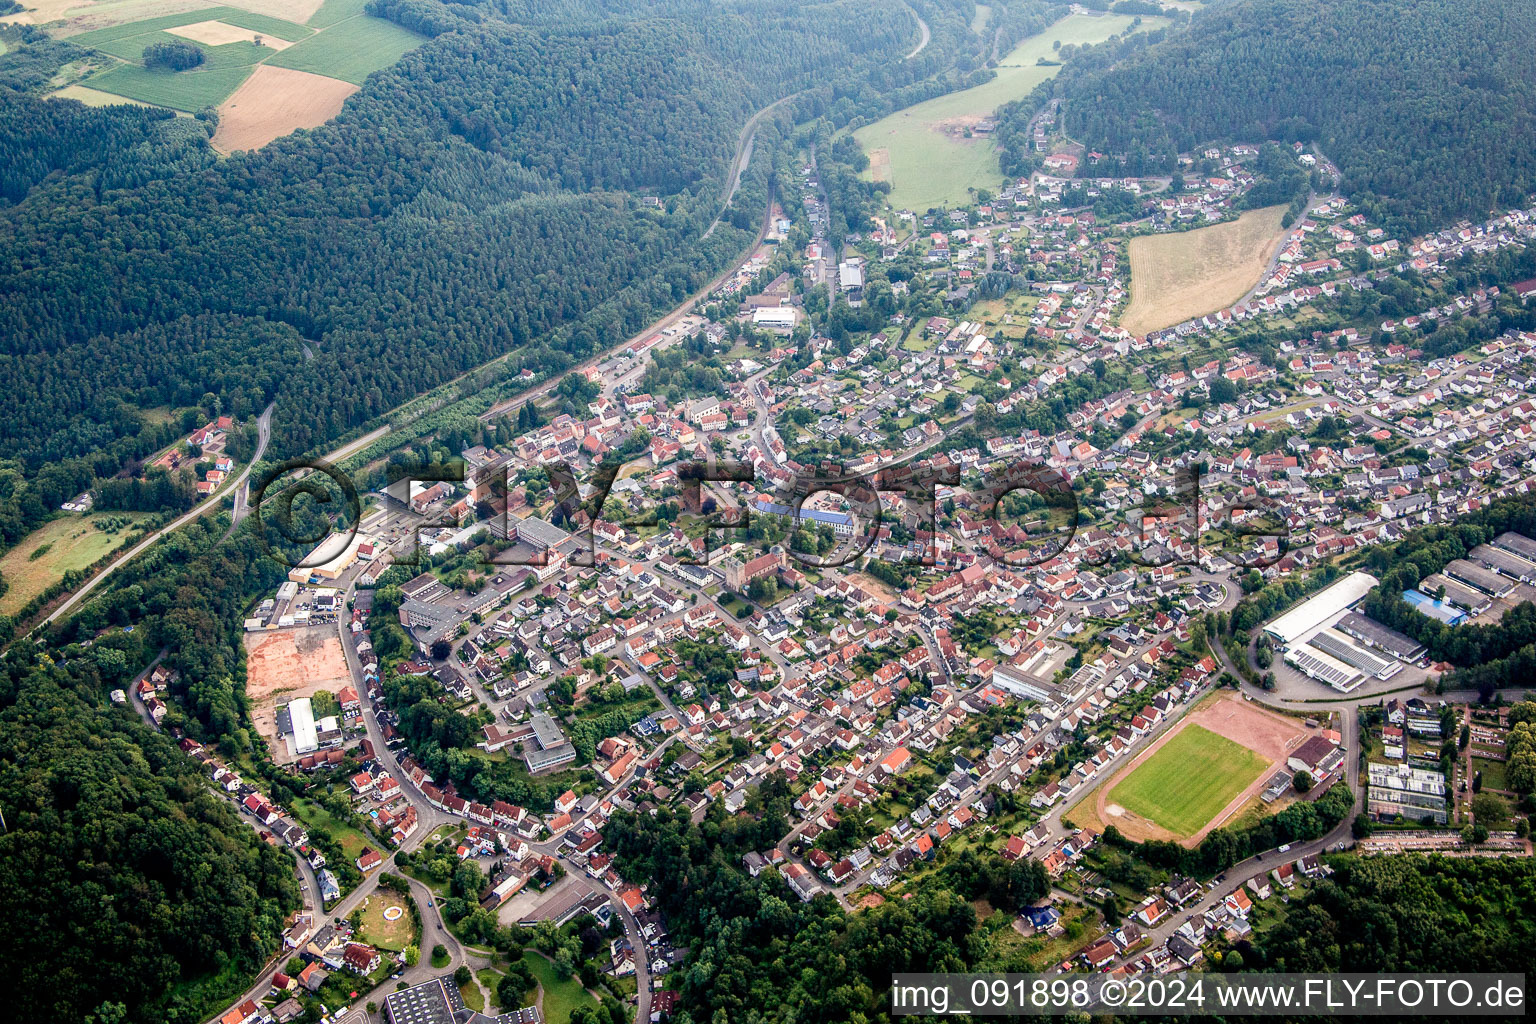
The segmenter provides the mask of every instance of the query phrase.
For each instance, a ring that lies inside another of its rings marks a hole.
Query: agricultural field
[[[62,516],[47,523],[30,534],[0,557],[0,576],[10,586],[0,598],[0,615],[11,615],[62,578],[66,572],[83,570],[124,543],[133,521],[144,517],[137,513],[101,512],[83,516]]]
[[[891,207],[922,212],[931,207],[966,203],[975,188],[996,189],[1002,176],[994,144],[987,138],[970,136],[971,128],[1004,104],[1020,98],[1056,73],[1060,65],[1039,65],[1039,59],[1051,60],[1056,41],[1063,45],[1098,43],[1130,28],[1134,19],[1123,15],[1092,16],[1076,14],[1057,22],[1044,32],[1027,39],[1000,61],[995,79],[981,85],[934,98],[895,113],[853,133],[871,161],[867,176],[892,182]],[[1144,18],[1142,29],[1159,27],[1164,19]]]
[[[315,128],[338,114],[347,98],[358,90],[356,85],[337,79],[267,64],[261,66],[219,107],[219,123],[212,140],[213,147],[223,153],[257,149],[300,128]]]
[[[272,67],[287,68],[335,78],[358,86],[373,72],[393,64],[423,41],[423,37],[391,22],[365,15],[360,15],[342,22],[282,52],[267,62]]]
[[[129,105],[152,106],[151,104],[80,85],[70,85],[51,94],[53,98],[78,100],[86,106],[100,107],[125,104]]]
[[[219,5],[219,0],[20,0],[24,10],[0,19],[4,22],[47,26],[52,34],[59,37],[72,37],[98,30],[135,24],[169,15],[210,10]],[[305,24],[320,6],[321,0],[224,0],[226,5],[256,15],[263,15],[292,23]]]
[[[217,106],[221,122],[213,144],[220,152],[255,149],[300,128],[316,127],[335,116],[368,74],[388,66],[422,42],[424,38],[389,21],[366,15],[362,0],[332,0],[323,4],[286,0],[252,0],[251,7],[215,6],[180,11],[182,0],[164,0],[154,7],[127,0],[132,17],[70,35],[73,22],[66,22],[60,33],[119,62],[54,95],[104,106],[107,96],[189,112]],[[180,72],[145,68],[142,53],[150,44],[175,40],[193,43],[203,54],[203,64]],[[309,21],[308,25],[264,13],[266,7]]]
[[[1187,725],[1110,791],[1109,799],[1122,808],[1184,837],[1199,831],[1234,798],[1255,781],[1268,766],[1268,760],[1256,752],[1196,724]]]
[[[88,88],[120,96],[126,99],[186,112],[192,112],[221,103],[250,73],[248,66],[183,72],[175,74],[148,70],[138,65],[124,64],[106,70],[90,78]]]
[[[1279,205],[1243,213],[1238,220],[1182,232],[1140,236],[1130,240],[1131,298],[1120,321],[1127,330],[1138,335],[1172,326],[1191,318],[1214,312],[1238,302],[1261,280],[1285,232],[1280,225],[1287,207]]]

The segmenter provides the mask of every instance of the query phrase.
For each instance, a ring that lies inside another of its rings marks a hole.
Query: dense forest
[[[1335,874],[1292,903],[1283,920],[1251,943],[1241,943],[1247,967],[1290,972],[1379,972],[1383,971],[1520,972],[1532,971],[1536,932],[1529,910],[1536,900],[1536,867],[1530,859],[1397,856],[1334,859]]]
[[[207,1009],[206,995],[225,998],[244,987],[246,976],[276,949],[284,916],[300,904],[290,856],[265,844],[210,787],[168,738],[152,733],[129,712],[92,709],[80,694],[101,695],[98,658],[81,655],[62,667],[48,667],[38,648],[14,649],[0,670],[0,803],[7,827],[0,838],[0,922],[0,947],[12,973],[8,1020],[191,1022]]]
[[[8,540],[76,490],[151,449],[152,422],[132,412],[212,397],[220,410],[243,418],[276,399],[273,454],[311,451],[429,388],[511,350],[516,365],[556,369],[640,330],[652,315],[681,301],[746,246],[761,216],[730,218],[704,237],[720,208],[721,178],[750,113],[822,80],[856,84],[911,49],[916,22],[893,0],[881,17],[848,0],[712,5],[692,0],[631,6],[541,5],[530,26],[509,22],[490,6],[378,0],[375,11],[430,30],[436,37],[369,81],[332,123],[220,161],[207,146],[211,123],[129,105],[95,109],[34,96],[46,80],[37,70],[77,54],[36,34],[0,59],[0,374],[13,410],[0,429],[0,455],[28,484],[0,495],[0,540]],[[659,210],[638,202],[646,194],[662,198]]]
[[[1395,230],[1413,231],[1517,202],[1536,185],[1536,155],[1529,143],[1536,130],[1536,6],[1522,0],[1237,0],[1197,13],[1190,28],[1149,47],[1138,40],[1092,50],[1065,66],[1054,87],[1064,100],[1063,127],[1085,146],[1124,158],[1123,169],[1134,174],[1172,171],[1175,155],[1212,141],[1314,141],[1341,169],[1344,189]],[[1025,123],[1035,109],[1023,103],[1010,118]]]

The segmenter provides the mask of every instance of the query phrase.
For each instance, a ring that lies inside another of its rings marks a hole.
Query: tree
[[[1475,821],[1491,828],[1501,826],[1509,820],[1510,808],[1504,799],[1492,793],[1479,793],[1472,798],[1471,808]]]
[[[1371,819],[1367,814],[1361,813],[1353,820],[1351,829],[1352,835],[1356,840],[1369,837],[1372,833],[1374,825]]]
[[[191,42],[182,40],[152,42],[143,48],[142,55],[145,67],[149,69],[163,69],[173,71],[184,71],[200,65],[204,62],[204,55],[202,50]]]
[[[1310,791],[1314,784],[1314,779],[1310,772],[1304,769],[1296,772],[1293,778],[1293,784],[1297,792],[1301,794],[1305,794]]]
[[[414,944],[410,944],[405,947],[402,952],[403,960],[407,966],[416,966],[420,959],[420,951],[418,946]]]

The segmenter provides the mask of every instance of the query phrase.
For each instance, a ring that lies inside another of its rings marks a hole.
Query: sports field
[[[1073,14],[1023,42],[999,62],[996,78],[976,87],[943,95],[896,112],[853,133],[871,160],[868,177],[892,181],[891,206],[920,212],[936,206],[967,203],[970,188],[997,189],[1003,176],[992,140],[982,137],[967,137],[967,130],[1005,104],[1021,98],[1059,70],[1059,65],[1039,65],[1039,59],[1051,60],[1057,41],[1063,45],[1098,43],[1129,29],[1134,19],[1128,16]],[[1162,18],[1143,18],[1143,30],[1165,24]]]
[[[1243,213],[1237,220],[1183,232],[1138,236],[1129,242],[1131,298],[1120,321],[1133,334],[1141,335],[1232,306],[1261,280],[1286,230],[1280,226],[1287,207],[1279,205]]]
[[[1198,725],[1190,724],[1181,730],[1109,792],[1109,799],[1119,806],[1181,836],[1189,836],[1202,829],[1211,819],[1262,774],[1270,762],[1262,755]]]

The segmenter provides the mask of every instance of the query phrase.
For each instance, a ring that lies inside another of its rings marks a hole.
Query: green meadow
[[[1059,65],[1039,65],[1040,59],[1052,60],[1055,45],[1100,43],[1131,28],[1134,19],[1130,16],[1073,14],[1023,42],[999,62],[996,78],[982,85],[936,97],[894,113],[853,133],[872,161],[867,176],[892,182],[891,207],[922,212],[932,207],[965,205],[973,189],[996,189],[1003,178],[995,147],[990,138],[965,138],[965,124],[987,117],[1004,104],[1020,99],[1057,72]],[[1143,18],[1142,30],[1163,25],[1163,19]]]

